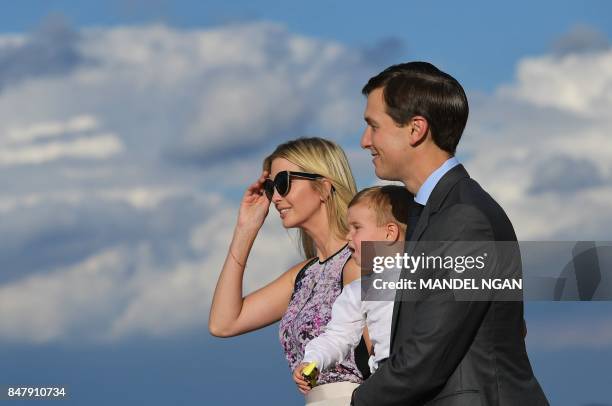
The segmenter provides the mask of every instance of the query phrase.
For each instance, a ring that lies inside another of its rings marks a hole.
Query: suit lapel
[[[420,240],[421,237],[428,225],[431,211],[430,205],[429,204],[424,207],[422,212],[415,226],[415,230],[412,236],[410,241],[407,241],[408,244],[406,246],[409,251],[407,252],[410,253],[414,248],[415,242]]]
[[[427,228],[430,217],[434,215],[439,210],[451,189],[463,178],[469,178],[469,175],[461,163],[451,169],[441,178],[432,191],[416,225],[410,241],[407,241],[405,245],[406,252],[411,256],[417,241],[419,241]],[[403,293],[403,289],[399,289],[396,293],[392,317],[390,345],[393,345],[394,340],[397,329],[397,321],[402,303]],[[404,269],[400,274],[400,279],[404,278]]]

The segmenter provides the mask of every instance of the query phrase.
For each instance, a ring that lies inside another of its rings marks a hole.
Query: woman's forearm
[[[251,249],[259,230],[258,228],[246,227],[237,225],[234,231],[233,237],[221,272],[217,282],[211,306],[208,325],[211,333],[216,336],[227,337],[235,334],[231,326],[238,320],[243,304],[243,279],[246,263]]]

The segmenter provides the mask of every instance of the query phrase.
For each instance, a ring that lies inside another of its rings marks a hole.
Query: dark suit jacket
[[[400,301],[404,291],[398,290],[392,318],[390,356],[375,373],[356,389],[353,395],[353,405],[459,406],[539,406],[549,404],[533,373],[526,351],[523,334],[523,301],[462,301],[446,300],[443,296],[438,300]],[[516,236],[510,221],[501,207],[468,174],[461,164],[446,173],[434,188],[416,225],[412,240],[423,241],[516,241]]]

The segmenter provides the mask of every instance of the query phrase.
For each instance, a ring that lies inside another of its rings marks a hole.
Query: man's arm
[[[412,325],[407,327],[411,332],[397,337],[403,341],[396,343],[388,360],[354,392],[353,404],[357,406],[372,405],[380,406],[389,405],[418,405],[430,400],[442,389],[469,349],[490,305],[488,301],[455,301],[452,290],[430,291],[428,298],[415,303],[415,315]],[[448,209],[435,221],[441,221],[450,226],[448,234],[427,238],[444,241],[489,241],[493,239],[493,231],[486,217],[474,206],[456,205]],[[398,324],[407,322],[399,319]]]

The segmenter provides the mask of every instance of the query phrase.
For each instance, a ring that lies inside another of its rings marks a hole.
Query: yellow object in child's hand
[[[302,374],[304,377],[308,382],[311,387],[315,386],[317,382],[317,379],[318,371],[316,367],[316,362],[311,362],[302,370]]]

